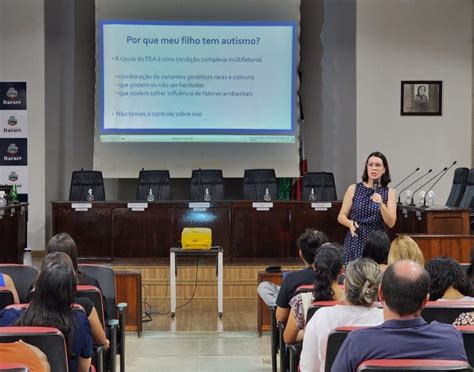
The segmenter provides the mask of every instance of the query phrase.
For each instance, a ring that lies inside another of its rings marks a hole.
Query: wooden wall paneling
[[[316,210],[310,206],[313,203],[302,202],[294,204],[291,221],[293,228],[293,240],[292,245],[294,252],[294,257],[298,256],[296,245],[296,241],[301,234],[308,228],[311,228],[325,232],[327,234],[329,241],[343,243],[347,229],[336,221],[341,207],[342,202],[337,201],[331,203],[331,207],[324,211],[322,210]]]
[[[417,234],[409,234],[417,243],[422,251],[426,262],[435,257],[442,256],[449,256],[461,263],[470,262],[470,258],[471,248],[474,247],[474,235],[439,235]]]
[[[233,203],[232,212],[232,236],[233,258],[237,259],[244,258],[244,259],[257,257],[266,258],[283,258],[294,257],[294,252],[291,251],[291,245],[293,238],[290,224],[291,214],[291,204],[274,202],[273,207],[266,211],[259,211],[252,206],[252,202],[241,202],[239,203]]]
[[[148,203],[148,207],[143,211],[133,211],[125,206],[122,208],[115,208],[113,211],[113,258],[140,258],[165,257],[169,255],[169,250],[173,243],[172,234],[172,209],[168,203]]]
[[[78,251],[78,255],[82,258],[112,258],[112,205],[106,202],[95,202],[91,204],[94,206],[86,211],[77,211],[71,208],[71,202],[63,202],[59,203],[53,203],[53,235],[63,232],[69,233],[76,243]]]

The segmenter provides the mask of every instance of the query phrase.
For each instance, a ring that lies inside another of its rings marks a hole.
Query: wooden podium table
[[[180,239],[182,228],[187,227],[210,227],[213,232],[213,244],[224,247],[224,260],[229,261],[250,262],[263,259],[275,261],[283,261],[297,256],[296,239],[307,228],[313,228],[324,231],[328,236],[330,241],[343,242],[346,229],[336,221],[342,202],[316,203],[297,201],[276,201],[269,203],[268,208],[258,208],[266,203],[246,201],[220,201],[207,203],[203,202],[173,201],[142,203],[120,201],[84,203],[52,202],[53,233],[68,232],[76,242],[80,258],[117,259],[137,258],[146,259],[154,258],[167,260],[169,256],[169,247],[175,246]],[[389,233],[393,236],[398,233],[408,234],[451,235],[469,235],[469,210],[465,209],[438,207],[426,209],[400,206],[398,210],[397,224]]]
[[[0,263],[15,263],[22,264],[24,249],[26,246],[26,234],[28,215],[28,203],[21,203],[19,204],[4,207],[0,207]]]

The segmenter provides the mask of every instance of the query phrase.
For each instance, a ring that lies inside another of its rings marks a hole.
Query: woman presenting
[[[373,152],[368,157],[365,164],[365,168],[362,177],[362,182],[350,185],[346,191],[338,218],[338,222],[349,229],[346,235],[344,243],[345,251],[345,262],[346,264],[361,257],[365,242],[369,233],[378,230],[385,230],[385,226],[391,228],[395,225],[396,219],[396,192],[387,186],[391,180],[387,159],[381,152]]]

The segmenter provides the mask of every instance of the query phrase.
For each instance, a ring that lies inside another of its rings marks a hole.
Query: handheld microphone
[[[380,184],[380,179],[377,179],[373,181],[373,187],[374,193],[378,193],[379,192]]]
[[[394,186],[394,190],[395,189],[401,184],[415,173],[421,169],[418,166],[416,169],[403,179],[396,185]]]
[[[443,169],[434,176],[431,178],[417,189],[414,191],[412,196],[410,206],[415,206],[414,201],[414,197],[416,193],[416,192],[420,190],[430,182],[437,177],[443,172],[447,171],[448,167],[444,167]]]
[[[423,206],[421,207],[427,207],[426,204],[426,199],[428,194],[434,187],[454,165],[457,164],[457,161],[455,161],[447,168],[445,168],[444,172],[440,175],[438,179],[429,187],[424,197],[423,202]]]
[[[430,173],[432,172],[432,169],[429,169],[427,172],[418,178],[413,182],[411,183],[399,192],[398,199],[398,203],[400,206],[401,202],[401,193],[406,190],[413,185]]]

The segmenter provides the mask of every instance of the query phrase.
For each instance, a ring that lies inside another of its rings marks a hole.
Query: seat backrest
[[[330,371],[338,353],[340,349],[348,334],[352,331],[357,329],[366,328],[364,327],[351,326],[349,327],[338,327],[329,333],[327,347],[325,365],[325,371]]]
[[[86,264],[79,264],[79,270],[96,279],[99,283],[104,297],[106,302],[105,306],[107,313],[107,319],[114,319],[117,317],[116,312],[116,309],[115,274],[112,268],[107,266],[100,265]]]
[[[452,324],[459,315],[464,312],[470,312],[474,311],[474,301],[428,301],[425,307],[422,311],[421,316],[429,323],[435,320],[442,323]]]
[[[462,167],[455,169],[451,190],[446,203],[446,206],[451,207],[458,207],[462,199],[467,184],[469,172],[469,168]]]
[[[20,303],[26,303],[29,290],[33,282],[37,279],[38,275],[38,271],[35,267],[31,266],[24,265],[18,264],[0,264],[0,272],[7,274],[11,277],[14,283],[19,296]]]
[[[222,170],[218,169],[198,169],[192,171],[191,181],[190,188],[190,200],[203,200],[206,188],[207,188],[211,197],[211,200],[222,200],[225,198],[224,187],[224,180]]]
[[[316,201],[332,201],[337,200],[337,196],[335,182],[333,173],[329,172],[310,172],[303,175],[302,194],[302,200],[309,200],[309,196],[313,188]]]
[[[457,329],[462,333],[464,346],[469,364],[472,366],[474,365],[474,325],[470,325],[472,326],[456,326]]]
[[[58,329],[50,327],[37,327],[16,326],[12,327],[0,327],[0,343],[9,343],[17,341],[21,339],[25,342],[39,348],[46,356],[50,365],[52,372],[61,371],[68,371],[68,367],[65,340],[63,335]]]
[[[69,200],[72,201],[87,201],[88,191],[91,188],[94,197],[94,201],[105,201],[105,193],[103,177],[101,171],[87,171],[81,170],[79,171],[73,171],[72,174],[70,187]]]
[[[474,209],[474,168],[470,168],[469,174],[466,187],[462,198],[459,204],[460,209],[461,208],[469,208]]]
[[[341,302],[335,301],[316,301],[311,304],[311,305],[308,310],[306,318],[306,324],[308,323],[317,310],[323,307],[334,306]]]
[[[405,370],[414,371],[455,371],[472,372],[472,370],[468,363],[464,361],[450,360],[417,359],[377,359],[375,360],[368,360],[361,363],[357,369],[357,372],[363,372],[368,371],[372,372],[395,371],[401,371]]]
[[[277,181],[274,169],[248,169],[244,171],[243,190],[243,199],[252,200],[263,200],[267,187],[272,200],[277,200],[278,188]]]
[[[28,372],[30,371],[26,365],[18,363],[14,363],[0,362],[0,372]]]
[[[76,293],[77,297],[89,299],[93,304],[98,314],[100,320],[105,330],[106,321],[105,323],[104,305],[102,301],[102,294],[100,290],[96,287],[87,285],[77,285],[77,289]]]
[[[139,173],[137,192],[136,196],[137,200],[147,200],[149,193],[150,187],[152,190],[155,200],[171,200],[171,187],[170,174],[168,170],[144,170],[142,169]]]
[[[7,288],[5,287],[0,287],[0,310],[5,308],[5,307],[14,303],[13,293]]]

